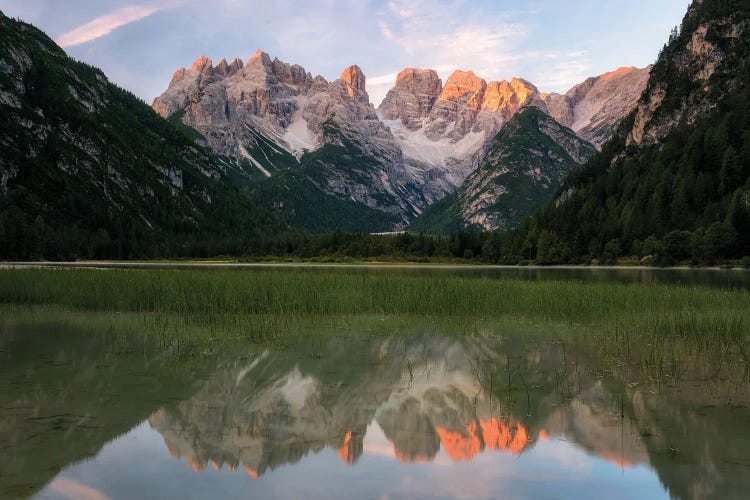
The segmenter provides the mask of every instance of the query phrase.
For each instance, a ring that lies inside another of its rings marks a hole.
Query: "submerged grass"
[[[536,341],[579,345],[594,355],[602,371],[636,370],[644,380],[667,385],[691,370],[698,377],[750,378],[750,290],[648,283],[504,280],[439,271],[426,274],[401,270],[288,269],[257,270],[141,270],[27,269],[0,271],[0,351],[2,347],[4,324],[59,324],[67,322],[98,337],[107,352],[146,348],[166,354],[214,353],[233,349],[233,342],[251,341],[278,348],[303,338],[321,342],[321,352],[330,336],[343,335],[388,336],[422,333],[472,335],[478,333],[532,339]]]

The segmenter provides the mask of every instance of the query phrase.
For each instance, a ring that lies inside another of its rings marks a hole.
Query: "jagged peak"
[[[532,101],[539,95],[538,88],[523,78],[514,78],[509,81],[505,80],[499,81],[492,81],[488,83],[484,96],[481,109],[495,112],[502,110],[512,113],[516,108]],[[510,114],[505,117],[510,119]]]
[[[327,79],[321,75],[316,75],[313,79],[313,83],[316,84],[323,85],[323,84],[327,86],[329,83]]]
[[[257,64],[261,64],[265,66],[268,66],[272,64],[272,60],[268,54],[260,49],[259,49],[247,60],[247,66],[251,66]]]
[[[527,80],[522,78],[515,77],[510,81],[511,86],[515,89],[525,89],[530,90],[535,93],[538,93],[538,88],[532,83]]]
[[[451,100],[459,98],[469,93],[474,94],[482,92],[486,89],[487,85],[486,81],[482,78],[478,76],[472,71],[455,70],[449,77],[445,83],[440,98],[442,100]]]
[[[271,64],[271,67],[274,74],[282,82],[293,85],[306,85],[312,82],[312,76],[301,65],[285,63],[277,58],[274,58]]]
[[[233,73],[238,71],[244,67],[244,63],[243,62],[239,57],[235,57],[230,65],[230,71]]]
[[[218,72],[225,75],[229,72],[229,65],[225,58],[222,58],[217,64],[215,68],[214,69]]]
[[[486,83],[484,79],[478,76],[471,70],[455,70],[449,77],[446,82],[446,84],[459,82],[470,81]]]
[[[365,92],[366,82],[366,78],[360,67],[356,65],[353,65],[346,68],[341,74],[340,78],[345,81],[348,87],[358,92]]]
[[[172,83],[182,79],[185,75],[185,74],[187,70],[183,67],[175,71],[172,77]]]
[[[529,93],[537,93],[539,92],[537,87],[529,81],[522,78],[513,78],[509,82],[508,80],[494,81],[490,81],[487,85],[488,88],[495,88],[502,89],[506,91]]]
[[[206,56],[203,55],[196,59],[193,63],[190,69],[193,71],[197,71],[202,72],[207,69],[213,69],[212,60]]]
[[[440,80],[440,79],[436,71],[432,69],[414,68],[405,68],[400,72],[398,74],[396,80],[396,85],[406,79],[412,79],[420,77],[426,75],[430,81],[436,80]]]

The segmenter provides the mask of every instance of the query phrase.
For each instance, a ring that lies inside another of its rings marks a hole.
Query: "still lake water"
[[[678,379],[656,381],[649,372],[603,359],[602,350],[564,341],[565,334],[545,325],[483,322],[445,325],[401,323],[390,332],[379,317],[376,336],[367,326],[338,327],[329,335],[298,336],[283,345],[236,343],[202,355],[175,357],[133,347],[115,349],[60,315],[25,320],[5,312],[0,318],[0,498],[459,498],[747,498],[750,487],[750,385],[748,374],[709,360],[693,359]],[[714,286],[748,287],[747,273],[613,271],[592,277],[588,271],[526,271],[528,279],[593,279],[710,284]],[[92,312],[92,322],[102,319]]]

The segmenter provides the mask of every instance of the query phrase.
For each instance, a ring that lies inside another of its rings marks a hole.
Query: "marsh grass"
[[[0,314],[7,318],[18,317],[18,311],[37,306],[40,319],[51,314],[97,313],[99,318],[89,326],[114,346],[135,338],[164,351],[215,350],[219,344],[245,340],[278,346],[300,337],[323,337],[354,332],[387,336],[402,331],[428,330],[433,332],[467,334],[483,329],[510,334],[535,332],[555,342],[580,342],[599,352],[597,358],[612,366],[640,366],[651,379],[663,384],[695,367],[695,360],[712,361],[701,365],[741,367],[750,374],[750,291],[743,289],[645,283],[504,280],[439,272],[427,275],[400,271],[320,269],[227,270],[154,270],[28,269],[0,271]]]
[[[213,315],[325,315],[398,314],[450,317],[494,318],[504,316],[536,317],[573,324],[644,315],[650,316],[655,328],[672,328],[679,332],[697,329],[705,318],[722,319],[722,329],[748,328],[749,322],[750,293],[746,290],[732,290],[682,285],[626,284],[602,282],[502,280],[437,273],[427,276],[397,271],[280,269],[246,271],[92,270],[27,269],[23,270],[0,270],[0,304],[54,304],[74,309],[90,311],[155,312],[207,317],[211,320]]]

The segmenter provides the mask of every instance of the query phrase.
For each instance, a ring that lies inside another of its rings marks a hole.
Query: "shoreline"
[[[705,267],[678,266],[664,267],[633,265],[616,265],[602,266],[580,265],[554,265],[550,266],[534,265],[505,265],[464,263],[370,262],[318,262],[312,261],[290,262],[241,262],[232,260],[182,261],[128,261],[104,260],[102,261],[28,261],[0,262],[0,269],[57,268],[113,269],[122,268],[220,268],[233,269],[274,268],[331,268],[354,269],[359,268],[382,269],[436,269],[459,270],[558,270],[619,271],[623,270],[644,271],[698,271],[721,272],[750,272],[750,270],[741,267],[723,268],[719,266]]]

